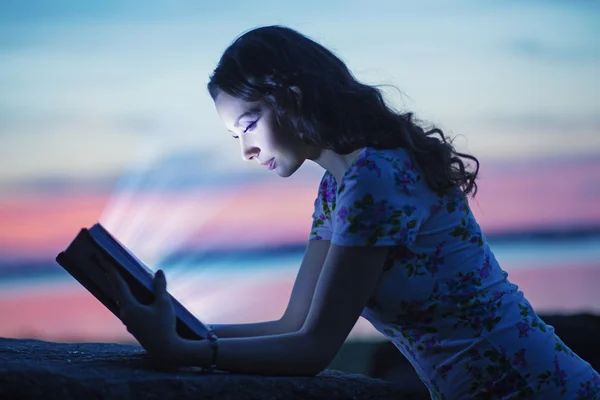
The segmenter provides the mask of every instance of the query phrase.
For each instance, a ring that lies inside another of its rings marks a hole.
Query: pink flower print
[[[457,284],[454,278],[450,278],[446,283],[448,289],[453,290],[457,285]]]
[[[418,359],[417,358],[416,354],[412,348],[408,346],[406,346],[407,351],[414,360]]]
[[[468,274],[466,274],[459,279],[459,283],[462,284],[468,283],[472,280],[472,276],[469,272]]]
[[[322,183],[320,187],[319,193],[321,198],[325,200],[327,203],[331,203],[334,198],[336,194],[336,190],[335,186],[332,181],[333,177],[332,176],[328,176]]]
[[[410,186],[414,184],[415,180],[414,174],[413,174],[408,171],[404,169],[400,169],[395,171],[394,176],[394,180],[396,185],[403,193],[407,195],[411,195],[412,190]]]
[[[519,337],[528,337],[529,331],[531,330],[531,326],[526,322],[519,322],[517,325],[517,327],[519,331]]]
[[[512,361],[512,365],[515,366],[519,367],[523,367],[523,368],[527,366],[527,363],[525,355],[525,348],[523,348],[514,353]]]
[[[404,227],[396,234],[397,238],[394,243],[398,246],[405,246],[409,242],[408,237],[409,229],[405,227]]]
[[[578,399],[585,399],[596,398],[592,397],[600,393],[598,388],[600,385],[600,376],[594,372],[593,373],[592,379],[585,382],[585,384],[581,383],[581,389],[577,391]]]
[[[334,197],[335,193],[335,189],[333,188],[325,188],[325,190],[323,190],[322,195],[327,203],[331,203]]]
[[[382,203],[380,203],[376,205],[375,212],[373,218],[373,219],[377,221],[383,219],[384,216],[385,218],[386,212],[386,205]]]
[[[494,291],[493,294],[493,301],[495,302],[499,300],[505,293],[505,291]]]
[[[440,347],[438,340],[434,337],[430,337],[430,338],[424,341],[423,344],[426,351],[433,351],[439,349]]]
[[[434,274],[438,272],[439,270],[439,265],[440,265],[444,263],[444,259],[441,255],[442,248],[445,244],[445,242],[441,242],[437,247],[435,252],[432,257],[430,271],[430,273]]]
[[[367,158],[362,157],[364,158],[360,158],[356,161],[355,165],[358,167],[366,166],[368,164],[368,160],[365,159]]]
[[[442,206],[439,204],[435,204],[430,207],[430,214],[432,214],[432,215],[438,212],[442,209]]]
[[[502,357],[506,359],[507,357],[507,352],[505,346],[501,345],[498,346],[498,347],[500,351],[499,352]]]
[[[404,170],[401,170],[397,172],[397,183],[402,184],[404,184],[411,183],[412,179],[412,176],[408,172]]]
[[[379,178],[381,175],[381,170],[378,165],[374,162],[365,158],[358,159],[355,164],[356,168],[356,169],[364,167],[371,171],[374,171]]]
[[[423,330],[419,329],[413,329],[412,332],[413,330],[415,340],[420,341],[426,334]]]
[[[485,262],[483,266],[479,271],[479,276],[482,278],[486,278],[489,276],[491,269],[491,264],[489,261],[489,257],[486,257],[486,258]]]
[[[332,186],[329,190],[326,197],[328,202],[331,202],[334,198],[336,194],[336,191],[335,186],[334,188],[332,184]]]
[[[345,221],[349,214],[349,211],[347,207],[341,207],[338,212],[338,218]]]
[[[554,376],[553,378],[556,385],[564,388],[566,385],[566,374],[564,370],[560,369],[560,365],[559,365],[557,356],[555,356],[554,361]]]
[[[443,380],[445,380],[447,376],[448,373],[452,370],[453,366],[451,365],[443,365],[437,369],[438,374],[439,373]]]
[[[592,395],[597,394],[595,389],[596,388],[592,389],[591,382],[587,381],[577,392],[578,399],[586,399],[591,398]]]
[[[470,366],[470,368],[468,371],[469,375],[474,379],[472,380],[476,381],[476,382],[481,380],[483,376],[483,369],[479,366]]]
[[[482,359],[482,357],[478,350],[476,349],[470,349],[468,352],[468,354],[474,362]]]

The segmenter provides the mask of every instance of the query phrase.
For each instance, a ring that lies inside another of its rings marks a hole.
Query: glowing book
[[[57,262],[82,285],[111,311],[114,315],[119,316],[119,308],[114,300],[112,286],[99,263],[100,259],[106,259],[114,264],[127,283],[134,296],[143,304],[150,304],[154,301],[153,286],[154,272],[142,262],[103,227],[98,223],[89,229],[83,228],[68,247],[55,258]],[[176,324],[177,333],[183,338],[200,340],[206,339],[209,329],[174,298],[169,294],[172,299],[177,319]]]

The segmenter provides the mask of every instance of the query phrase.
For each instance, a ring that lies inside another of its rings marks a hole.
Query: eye
[[[258,121],[259,120],[256,120],[251,123],[244,129],[243,133],[246,133],[253,130],[255,127]],[[232,135],[232,136],[234,139],[238,139],[240,137],[236,135]]]
[[[244,131],[244,133],[249,132],[247,131],[252,131],[256,125],[258,120],[256,120],[254,121],[248,125]]]

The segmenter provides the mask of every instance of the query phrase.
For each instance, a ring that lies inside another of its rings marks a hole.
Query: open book
[[[82,229],[68,247],[55,258],[57,262],[115,315],[119,317],[119,309],[113,297],[113,292],[111,284],[99,263],[100,259],[105,259],[114,264],[127,283],[131,291],[138,301],[144,304],[150,304],[154,301],[153,286],[154,272],[142,262],[117,240],[102,226],[102,225],[98,223],[88,229]],[[177,332],[182,338],[199,340],[206,339],[209,331],[208,327],[196,318],[170,294],[177,318],[176,325]]]

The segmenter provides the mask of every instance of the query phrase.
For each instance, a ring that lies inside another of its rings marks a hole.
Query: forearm
[[[216,365],[218,370],[236,373],[270,375],[314,375],[324,369],[322,353],[313,339],[300,332],[279,334],[279,335],[238,338],[219,339],[218,354]],[[208,341],[181,340],[178,351],[178,359],[181,364],[207,367],[212,361],[212,350]]]
[[[236,338],[247,337],[266,336],[285,333],[291,333],[294,329],[287,325],[281,319],[272,321],[264,322],[241,324],[211,324],[210,326],[218,338]]]

